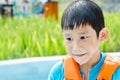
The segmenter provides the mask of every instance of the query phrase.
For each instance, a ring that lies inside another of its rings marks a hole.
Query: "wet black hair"
[[[65,10],[62,16],[61,27],[62,25],[62,30],[67,29],[73,29],[76,25],[76,28],[80,26],[78,25],[82,25],[80,24],[84,25],[88,24],[92,26],[92,28],[96,31],[97,35],[98,38],[99,34],[99,33],[101,29],[105,27],[104,24],[105,24],[104,22],[104,18],[103,13],[100,7],[94,2],[90,0],[75,0],[77,1],[73,1]]]

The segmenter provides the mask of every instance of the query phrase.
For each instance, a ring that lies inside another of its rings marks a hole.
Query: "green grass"
[[[0,29],[0,59],[9,59],[25,57],[38,56],[56,55],[56,54],[60,55],[61,53],[65,53],[64,47],[63,44],[60,26],[60,24],[53,19],[50,19],[46,20],[43,18],[40,19],[40,18],[36,16],[37,17],[32,17],[26,18],[22,17],[18,18],[14,18],[4,19],[0,18],[0,24],[1,22]]]
[[[119,32],[120,28],[120,25],[119,27],[120,23],[119,24],[120,17],[120,13],[109,13],[111,14],[105,13],[105,20],[106,26],[109,30],[109,36],[107,40],[101,44],[101,49],[105,52],[116,52],[120,51],[120,40],[119,42],[120,38],[120,30]]]
[[[60,22],[60,18],[62,14],[62,12],[60,12],[59,15],[59,21],[57,22],[53,19],[50,18],[46,20],[46,19],[38,17],[38,16],[29,17],[25,18],[26,17],[12,18],[8,18],[4,19],[0,17],[0,60],[13,59],[18,58],[22,58],[36,56],[45,56],[58,55],[62,55],[66,54],[65,48],[64,47],[62,34]],[[119,21],[120,19],[120,14],[118,13],[110,13],[112,14],[105,13],[105,17],[106,25],[109,29],[110,30],[110,34],[108,38],[105,42],[101,44],[101,50],[105,51],[103,52],[114,51],[120,51],[120,31]]]

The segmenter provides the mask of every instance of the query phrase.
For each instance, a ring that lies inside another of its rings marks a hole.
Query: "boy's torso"
[[[53,70],[52,77],[50,75],[48,80],[65,80],[64,79],[64,63],[62,61],[60,62],[55,65]],[[103,53],[101,53],[101,58],[99,62],[91,69],[89,73],[88,80],[96,80],[99,73],[104,62],[106,55]],[[80,72],[83,78],[84,78],[84,73],[81,69]],[[120,72],[120,66],[117,71],[118,71],[119,74]],[[119,80],[117,79],[111,79],[114,80]],[[115,75],[117,75],[116,73]],[[114,78],[114,77],[113,76],[113,78]],[[120,77],[119,76],[119,78],[120,78]],[[55,79],[53,79],[53,78],[54,78]]]

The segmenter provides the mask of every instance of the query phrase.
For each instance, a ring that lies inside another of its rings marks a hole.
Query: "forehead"
[[[95,32],[95,31],[92,27],[91,25],[87,24],[85,25],[81,25],[77,27],[75,25],[73,29],[65,29],[63,30],[63,34],[65,34],[68,33],[66,34],[70,33],[74,33],[85,34],[93,32]]]

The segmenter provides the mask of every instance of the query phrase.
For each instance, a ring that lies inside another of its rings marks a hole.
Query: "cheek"
[[[71,53],[72,49],[72,44],[71,43],[67,43],[65,42],[64,44],[67,52],[70,53]]]
[[[99,48],[99,42],[96,40],[92,40],[94,41],[90,41],[89,45],[92,45],[90,46],[92,47],[89,46],[89,49],[94,52],[95,50],[96,52]]]
[[[99,45],[99,41],[97,40],[89,40],[86,46],[88,48],[94,50],[97,48],[98,50]]]

